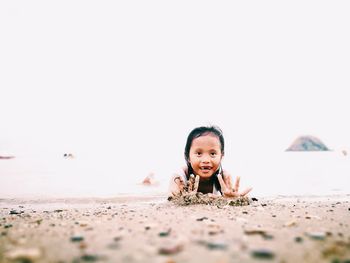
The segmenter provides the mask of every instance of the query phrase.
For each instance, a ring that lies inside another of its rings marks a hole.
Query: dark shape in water
[[[63,157],[67,159],[73,159],[76,157],[71,153],[64,153]]]
[[[313,136],[301,136],[297,138],[286,151],[329,151],[330,149],[319,139]]]

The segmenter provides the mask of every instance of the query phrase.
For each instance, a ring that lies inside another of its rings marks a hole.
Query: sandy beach
[[[339,196],[299,196],[259,198],[247,206],[229,206],[197,205],[179,206],[166,200],[165,196],[137,197],[125,197],[106,199],[19,199],[0,199],[0,262],[172,262],[214,262],[218,263],[235,262],[350,262],[350,194]]]

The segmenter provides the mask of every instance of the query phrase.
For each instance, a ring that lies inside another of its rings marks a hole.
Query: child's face
[[[199,175],[202,178],[210,178],[217,170],[219,168],[222,157],[221,149],[221,145],[218,137],[212,134],[207,134],[194,139],[191,146],[189,156],[189,161],[194,171],[195,175]]]

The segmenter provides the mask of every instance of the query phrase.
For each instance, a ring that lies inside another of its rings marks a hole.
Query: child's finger
[[[181,181],[179,187],[180,191],[182,192],[184,189],[185,185],[183,181]]]
[[[235,192],[238,192],[239,188],[240,181],[240,177],[238,176],[235,181],[235,185],[233,189],[234,189]]]
[[[221,187],[222,192],[226,192],[227,190],[226,184],[225,183],[223,179],[221,174],[217,174],[219,175],[217,176],[219,181],[219,183]]]
[[[194,188],[193,191],[196,192],[198,191],[199,184],[200,178],[201,177],[197,175],[195,178]]]
[[[232,183],[232,179],[231,176],[228,176],[228,182],[229,186],[228,184],[229,189],[233,189]]]
[[[228,179],[226,175],[223,175],[223,179],[226,186],[228,186]]]
[[[248,194],[252,189],[253,188],[249,188],[243,191],[238,195],[243,196],[244,196]]]
[[[231,190],[232,188],[233,190],[231,180],[231,176],[229,175],[225,175],[224,173],[224,180],[225,184],[227,187],[227,188]]]
[[[188,190],[189,192],[193,191],[194,183],[194,176],[192,173],[190,176]]]
[[[184,183],[183,179],[179,176],[177,177],[176,178],[175,176],[174,181],[179,187],[184,185]]]

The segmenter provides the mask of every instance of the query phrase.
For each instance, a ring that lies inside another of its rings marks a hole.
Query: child
[[[246,196],[253,188],[249,188],[239,193],[239,185],[240,179],[238,176],[233,187],[232,188],[231,177],[227,171],[221,169],[221,161],[224,155],[224,139],[221,129],[215,126],[210,126],[208,127],[198,127],[192,130],[188,136],[184,153],[187,166],[182,168],[180,172],[172,177],[170,184],[170,196],[181,195],[184,191],[199,192],[216,196],[233,197]]]

